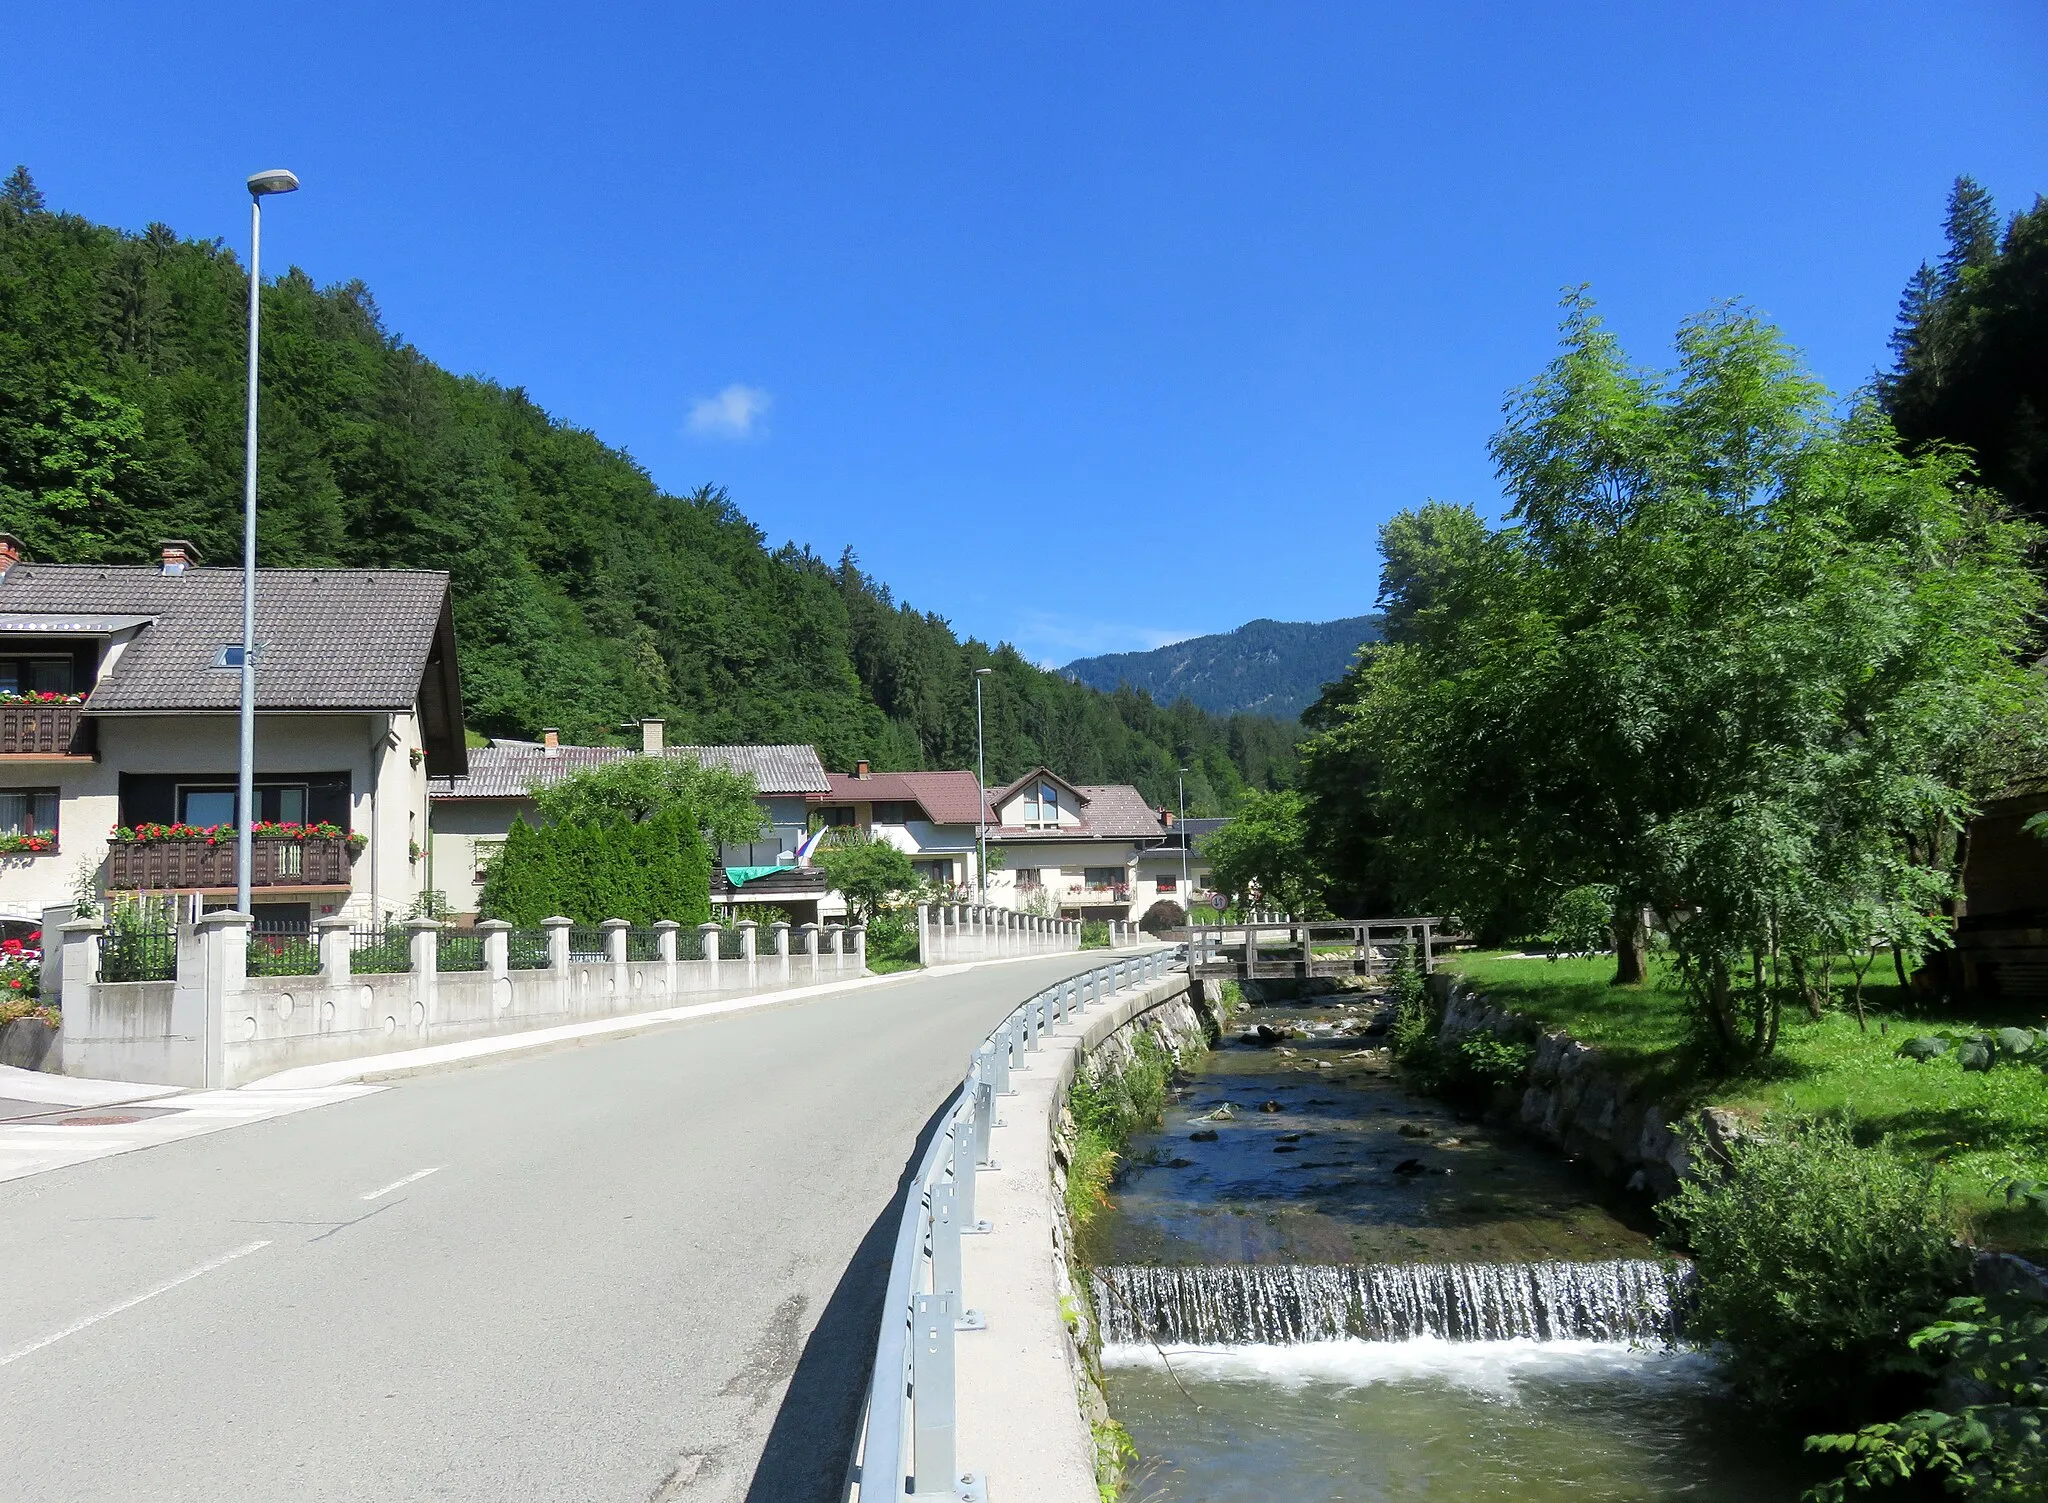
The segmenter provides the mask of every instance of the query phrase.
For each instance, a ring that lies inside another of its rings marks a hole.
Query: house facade
[[[155,565],[66,565],[31,562],[14,539],[0,536],[0,870],[0,918],[35,921],[82,896],[182,895],[193,910],[231,906],[238,882],[234,839],[147,827],[232,828],[237,818],[242,571],[201,567],[189,544],[166,543]],[[434,571],[261,570],[258,578],[254,816],[261,824],[251,869],[252,905],[259,924],[288,929],[337,912],[373,920],[409,910],[424,885],[428,777],[465,771],[462,714],[448,575]]]
[[[741,912],[753,906],[786,909],[793,923],[821,922],[844,914],[844,901],[828,890],[823,872],[795,859],[809,824],[809,799],[830,789],[827,775],[813,747],[806,745],[667,746],[662,720],[642,720],[640,748],[562,745],[555,731],[545,731],[541,742],[500,740],[469,751],[465,774],[431,780],[428,795],[431,808],[431,881],[462,917],[474,917],[489,866],[517,818],[538,822],[534,793],[575,773],[639,756],[683,757],[745,775],[753,781],[766,826],[754,843],[722,847],[712,868],[712,904]]]
[[[906,852],[919,879],[966,893],[976,885],[979,786],[974,773],[957,771],[874,772],[866,761],[859,761],[850,774],[828,774],[828,787],[810,800],[812,817],[824,825],[859,829]]]
[[[1042,766],[989,795],[991,867],[988,898],[998,905],[1071,918],[1134,921],[1151,905],[1162,874],[1148,857],[1164,843],[1166,832],[1158,815],[1131,785],[1076,785]]]

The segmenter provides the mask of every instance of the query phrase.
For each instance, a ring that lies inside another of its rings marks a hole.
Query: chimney
[[[856,762],[854,771],[852,775],[856,780],[868,780],[871,776],[871,768],[869,760],[861,759]]]
[[[1174,827],[1176,820],[1176,815],[1174,811],[1161,808],[1159,812],[1163,825],[1168,831]]]
[[[665,750],[665,721],[660,718],[643,718],[640,722],[642,753],[648,755],[659,755]]]
[[[11,534],[0,533],[0,577],[16,563],[27,561],[27,555],[21,542]]]
[[[543,749],[543,755],[547,757],[555,757],[559,755],[560,744],[558,728],[549,727],[542,730]]]
[[[160,568],[163,575],[181,575],[188,566],[197,566],[201,561],[195,547],[187,541],[178,539],[160,541]]]

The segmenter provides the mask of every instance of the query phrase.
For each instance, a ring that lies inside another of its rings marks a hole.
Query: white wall
[[[330,904],[345,912],[406,911],[425,875],[425,862],[409,860],[408,839],[417,838],[424,849],[428,829],[425,765],[414,766],[413,753],[421,749],[416,715],[270,715],[257,719],[256,766],[259,781],[286,774],[347,770],[351,780],[352,830],[369,836],[368,845],[353,865],[351,893],[321,897],[313,913]],[[119,813],[118,792],[120,773],[232,773],[239,763],[238,717],[227,715],[97,717],[100,759],[93,763],[0,760],[0,787],[60,789],[58,849],[50,855],[0,858],[0,914],[40,918],[44,909],[70,901],[80,868],[99,868]],[[299,901],[288,889],[273,892],[277,901]]]
[[[1134,886],[1138,847],[1135,841],[1068,842],[1051,839],[1035,841],[991,841],[992,850],[1001,849],[1003,865],[990,873],[989,902],[1001,907],[1022,908],[1030,897],[1019,885],[1018,875],[1021,870],[1037,870],[1042,888],[1058,908],[1087,908],[1090,917],[1131,916],[1142,912],[1127,901],[1115,915],[1108,911],[1117,905],[1109,893],[1087,893],[1087,871],[1096,868],[1111,868],[1117,872],[1117,881]]]

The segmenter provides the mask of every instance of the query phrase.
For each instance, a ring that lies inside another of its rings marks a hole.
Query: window
[[[954,863],[949,860],[913,862],[913,872],[922,880],[938,884],[951,885],[955,882]]]
[[[1030,892],[1040,890],[1042,885],[1041,874],[1038,869],[1022,868],[1016,870],[1017,885],[1020,891]]]
[[[225,645],[218,650],[209,667],[218,670],[240,670],[243,665],[244,651],[242,645],[238,643]],[[251,655],[259,659],[265,649],[265,644],[259,642],[254,645]]]
[[[501,853],[505,843],[503,838],[480,838],[473,840],[473,885],[482,886],[486,882],[491,867]]]
[[[233,785],[183,785],[178,788],[178,821],[185,824],[207,826],[234,823],[238,791]],[[259,821],[301,824],[306,823],[308,784],[258,783],[254,788],[256,814]]]
[[[851,827],[857,823],[856,810],[850,806],[826,806],[818,811],[822,825],[834,827]]]
[[[1124,881],[1124,872],[1123,868],[1092,867],[1086,869],[1086,884],[1092,888],[1121,886]]]
[[[902,801],[877,801],[872,804],[872,822],[878,824],[903,825],[918,816],[919,806],[912,802]]]
[[[1024,801],[1024,818],[1027,826],[1042,825],[1057,825],[1059,821],[1059,808],[1057,792],[1051,784],[1041,781],[1035,788],[1026,794]]]
[[[70,657],[13,657],[0,660],[0,694],[45,693],[69,694],[73,692],[74,666]]]
[[[17,836],[41,835],[55,838],[58,826],[59,792],[54,789],[0,791],[0,835]]]
[[[1177,891],[1177,875],[1160,875],[1156,881],[1157,892],[1163,894]]]

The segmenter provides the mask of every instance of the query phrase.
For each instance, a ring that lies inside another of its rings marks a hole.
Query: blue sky
[[[856,552],[905,599],[1046,661],[1144,646],[1261,617],[1321,620],[1370,608],[1380,521],[1428,497],[1496,503],[1485,447],[1504,395],[1552,353],[1559,289],[1586,281],[1638,359],[1659,361],[1680,318],[1724,297],[1746,298],[1777,319],[1831,386],[1855,387],[1881,363],[1900,285],[1937,238],[1949,180],[1967,170],[2013,208],[2048,190],[2048,7],[2015,3],[1530,4],[642,5],[165,6],[1,1],[0,158],[28,163],[54,205],[138,230],[150,220],[244,244],[246,173],[285,164],[306,184],[266,220],[266,266],[294,260],[322,282],[364,277],[393,327],[443,364],[525,387],[552,412],[630,450],[669,489],[720,482],[770,538]]]

